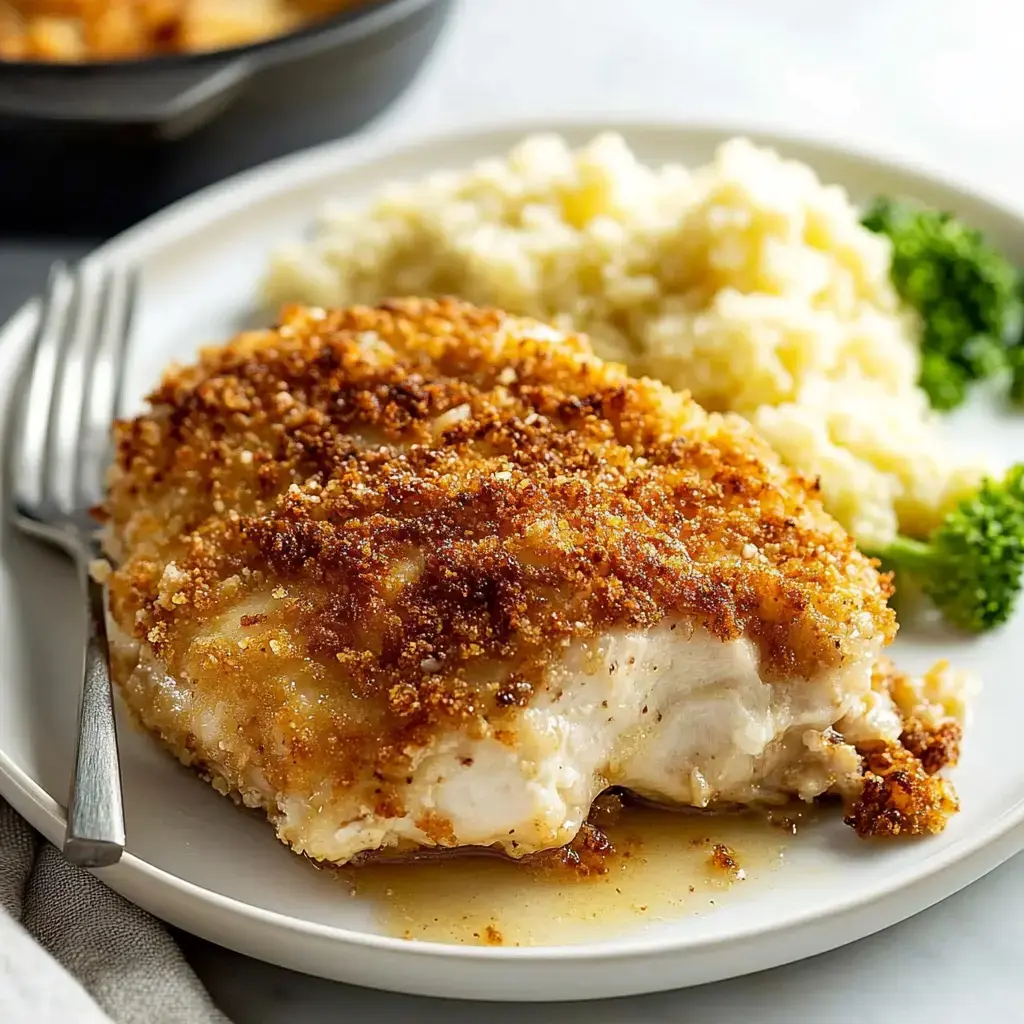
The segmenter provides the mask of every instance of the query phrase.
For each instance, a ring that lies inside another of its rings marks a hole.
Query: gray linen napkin
[[[217,1009],[169,934],[157,920],[126,901],[88,873],[70,865],[0,798],[0,1021],[9,1024],[227,1024],[227,1018]]]

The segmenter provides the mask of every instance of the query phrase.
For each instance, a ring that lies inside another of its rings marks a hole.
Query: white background
[[[833,139],[930,167],[1016,205],[1024,203],[1024,8],[1015,0],[485,0],[463,0],[434,58],[411,92],[373,130],[396,138],[459,124],[569,114],[630,114],[772,128]],[[761,1024],[895,1020],[936,1024],[965,1019],[1010,1021],[1024,1018],[1024,854],[954,898],[885,933],[798,965],[686,992],[603,1003],[531,1007],[452,1003],[386,995],[307,978],[237,956],[192,939],[184,939],[191,960],[235,1024],[318,1024],[330,1021],[519,1024],[524,1018],[544,1024],[651,1024],[673,1021],[740,1021]]]

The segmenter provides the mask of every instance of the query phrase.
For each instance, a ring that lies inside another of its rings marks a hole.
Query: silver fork
[[[11,468],[12,519],[23,531],[61,549],[75,561],[87,595],[87,634],[77,741],[63,853],[72,862],[89,868],[116,864],[124,850],[125,830],[107,637],[103,586],[90,574],[90,563],[99,556],[98,527],[88,510],[101,499],[112,422],[120,406],[126,351],[137,284],[134,271],[104,268],[88,260],[72,272],[59,263],[52,266],[26,368],[20,405],[15,412],[8,463]]]

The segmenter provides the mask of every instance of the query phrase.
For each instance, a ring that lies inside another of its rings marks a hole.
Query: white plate
[[[1013,748],[1010,728],[1024,720],[1022,619],[980,641],[903,635],[896,648],[902,664],[921,668],[941,653],[982,672],[987,682],[956,778],[964,809],[940,838],[888,845],[863,845],[838,822],[796,841],[773,881],[715,911],[586,945],[540,948],[482,948],[413,943],[378,933],[369,907],[340,893],[327,874],[310,870],[274,839],[268,825],[233,807],[128,725],[121,730],[129,851],[118,866],[100,873],[107,884],[165,920],[236,950],[299,970],[366,985],[438,996],[528,1000],[600,997],[681,987],[770,967],[838,946],[896,922],[955,892],[1024,846],[1024,759]],[[144,289],[130,374],[130,394],[137,400],[172,357],[188,356],[199,344],[224,338],[252,317],[255,285],[272,246],[305,230],[326,197],[360,197],[387,179],[413,177],[503,152],[528,131],[555,129],[579,144],[604,127],[621,131],[644,161],[700,163],[733,131],[663,125],[524,124],[430,140],[397,152],[378,153],[366,142],[331,145],[269,165],[181,202],[104,246],[101,255],[136,261],[144,267]],[[73,745],[82,609],[73,573],[60,558],[14,536],[5,525],[0,548],[0,792],[51,840],[60,840]],[[898,192],[957,210],[1024,265],[1024,220],[935,179],[825,147],[759,136],[816,167],[825,180],[845,184],[855,197]],[[991,411],[973,411],[955,419],[957,433],[1007,461],[1024,452],[1024,416],[999,422]],[[15,367],[33,325],[34,307],[25,307],[0,332],[0,413],[6,413]]]

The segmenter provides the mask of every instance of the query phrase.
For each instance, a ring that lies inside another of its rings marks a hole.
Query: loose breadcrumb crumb
[[[949,818],[959,807],[958,800],[949,782],[937,775],[929,774],[922,762],[909,750],[898,744],[861,747],[865,763],[864,785],[860,795],[849,808],[845,820],[863,838],[883,836],[919,835],[942,832]]]

